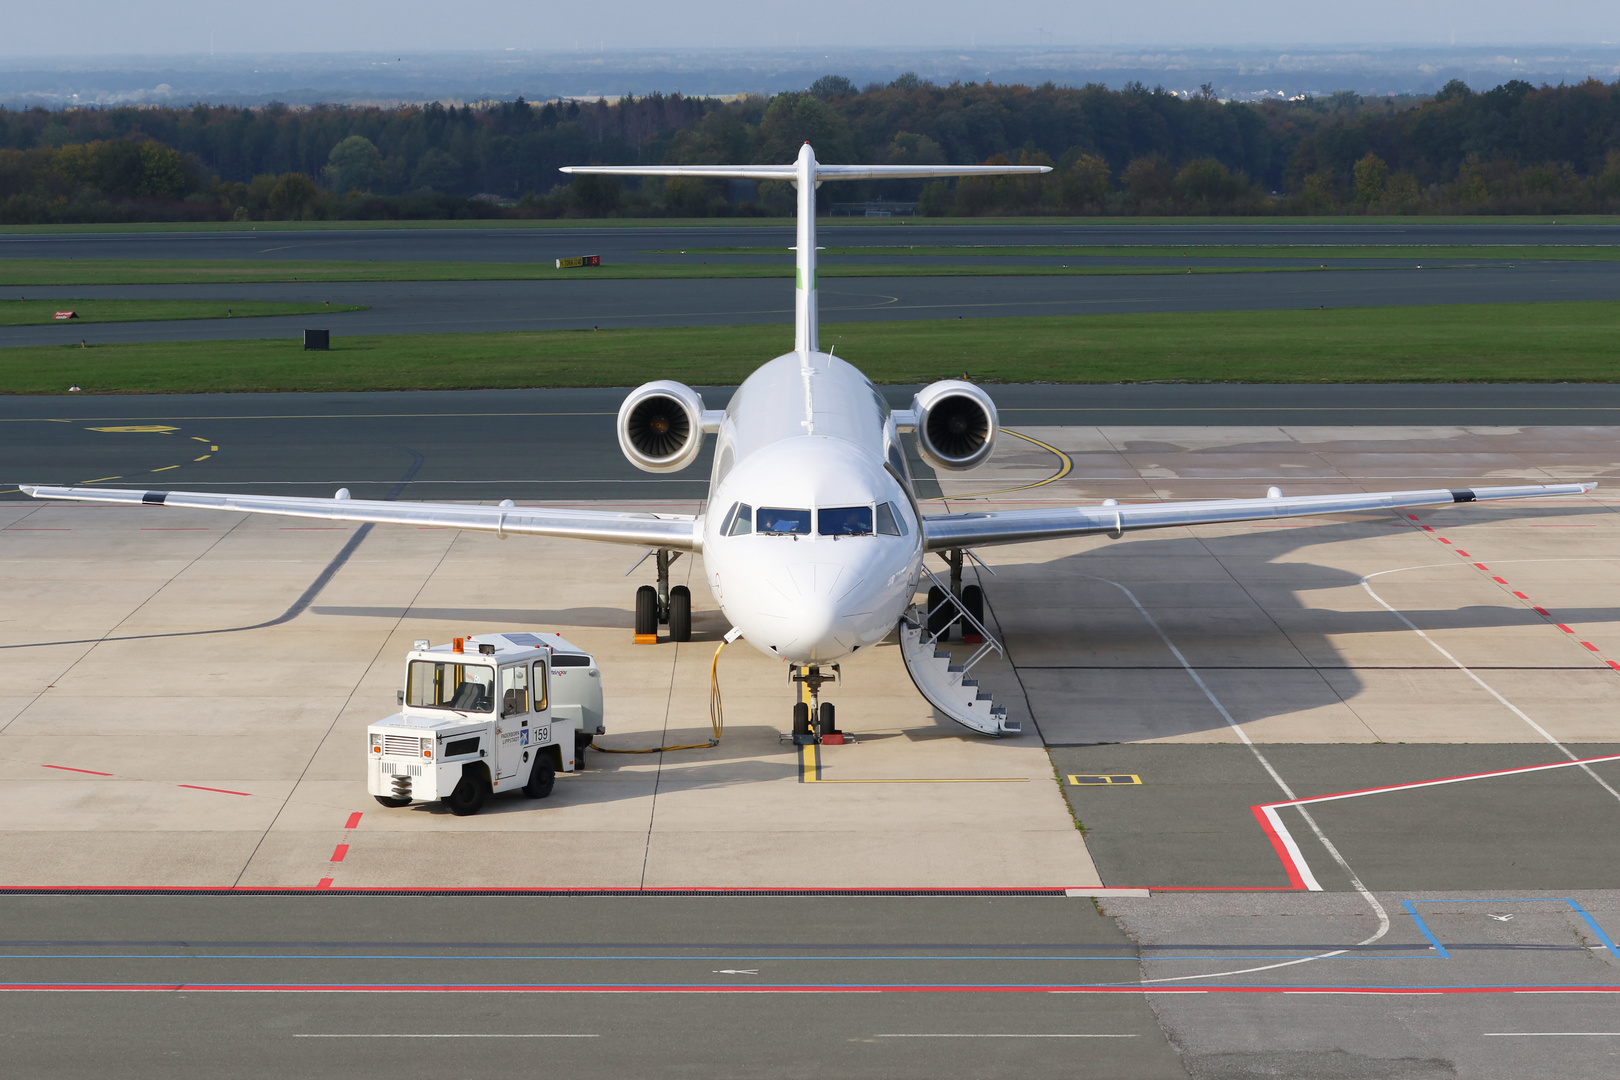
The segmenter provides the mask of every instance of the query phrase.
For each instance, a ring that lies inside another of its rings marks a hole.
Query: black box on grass
[[[329,350],[330,344],[330,332],[326,330],[311,330],[305,329],[303,339],[303,349],[308,350]]]

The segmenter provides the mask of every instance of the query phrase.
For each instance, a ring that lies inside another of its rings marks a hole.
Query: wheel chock
[[[658,640],[656,632],[653,634],[634,634],[634,644],[639,645],[656,645]]]

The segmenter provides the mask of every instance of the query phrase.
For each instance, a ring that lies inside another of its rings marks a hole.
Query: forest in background
[[[838,75],[820,78],[805,92],[728,99],[654,95],[615,101],[501,102],[463,106],[110,108],[0,111],[0,223],[165,221],[754,216],[791,214],[792,194],[786,184],[563,176],[564,164],[788,163],[807,139],[823,162],[1047,164],[1054,172],[1038,178],[844,184],[836,198],[911,203],[921,215],[1554,214],[1620,212],[1620,82],[1535,87],[1517,80],[1480,93],[1455,80],[1428,99],[1363,98],[1348,91],[1321,98],[1238,103],[1129,84],[1122,88],[932,83],[907,75],[860,89]]]

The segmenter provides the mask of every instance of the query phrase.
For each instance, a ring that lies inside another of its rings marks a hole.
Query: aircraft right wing
[[[697,518],[687,515],[564,509],[526,506],[359,500],[348,498],[345,490],[334,498],[317,498],[33,485],[20,485],[23,492],[36,498],[119,504],[208,509],[329,520],[405,524],[492,532],[498,535],[533,535],[563,537],[686,551],[695,551],[702,541]]]
[[[1130,530],[1296,517],[1318,514],[1412,507],[1586,493],[1597,486],[1594,482],[1557,485],[1407,491],[1093,506],[964,513],[928,516],[922,519],[926,551],[1018,543],[1064,537],[1101,534],[1117,537]]]

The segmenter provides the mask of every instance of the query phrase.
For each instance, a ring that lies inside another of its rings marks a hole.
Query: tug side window
[[[537,662],[533,665],[535,701],[534,712],[540,712],[548,709],[548,680],[545,662]]]
[[[415,707],[453,709],[465,712],[491,712],[493,708],[495,681],[494,669],[485,665],[436,662],[413,660],[409,667],[406,704]]]
[[[500,670],[501,686],[502,716],[525,714],[529,712],[528,666],[520,665],[505,667]]]

